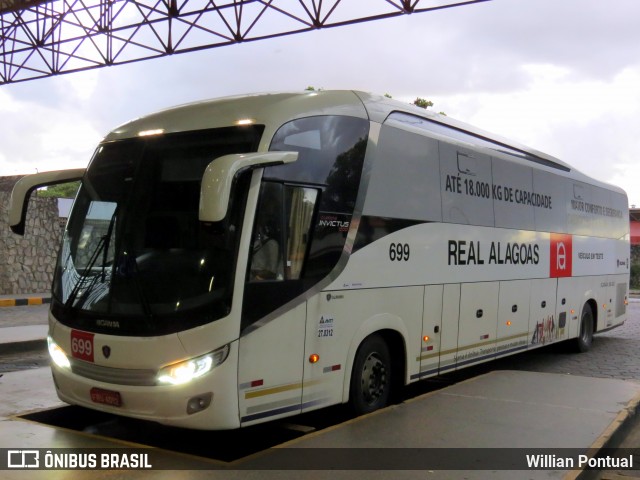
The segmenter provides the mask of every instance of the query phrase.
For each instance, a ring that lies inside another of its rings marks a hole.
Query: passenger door
[[[303,291],[302,278],[318,191],[312,188],[288,185],[276,182],[264,182],[261,189],[252,238],[252,243],[243,301],[239,361],[239,406],[242,426],[291,415],[301,411],[304,346],[306,314],[306,302],[301,298],[297,304],[293,303]]]

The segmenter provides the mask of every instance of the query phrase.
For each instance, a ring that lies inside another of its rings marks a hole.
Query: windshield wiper
[[[67,310],[72,307],[75,300],[80,290],[84,285],[86,280],[88,279],[97,259],[105,245],[106,241],[106,236],[102,236],[99,241],[84,271],[79,277],[77,281],[64,304],[64,308]],[[99,275],[94,275],[90,287],[92,288],[95,283],[95,278]],[[83,296],[84,298],[86,295],[86,290]]]
[[[106,234],[100,237],[98,244],[93,252],[87,265],[74,286],[68,298],[65,302],[64,307],[67,310],[72,307],[80,290],[90,276],[94,266],[101,253],[103,253],[102,260],[101,273],[91,276],[91,281],[83,293],[81,299],[80,306],[82,305],[95,285],[99,275],[103,284],[106,279],[106,272],[105,268],[107,260],[109,245],[117,215],[118,207],[116,207],[111,217]]]

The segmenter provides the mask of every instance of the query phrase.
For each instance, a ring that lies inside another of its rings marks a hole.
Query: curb
[[[40,350],[45,350],[47,347],[47,339],[37,339],[35,340],[29,340],[25,341],[15,342],[0,344],[0,355],[14,354],[19,353],[23,353]]]
[[[613,421],[602,433],[590,447],[586,453],[591,457],[595,457],[600,452],[606,449],[614,449],[618,447],[628,434],[639,422],[638,414],[640,413],[640,394],[634,397],[619,413]],[[581,470],[573,470],[563,477],[563,480],[582,480],[599,479],[602,472],[600,469],[590,469],[586,468]]]
[[[27,298],[20,298],[4,299],[0,299],[0,307],[28,306],[48,304],[52,303],[50,297],[29,297]]]

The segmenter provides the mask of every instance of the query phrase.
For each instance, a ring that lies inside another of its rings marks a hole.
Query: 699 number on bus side
[[[390,261],[408,261],[410,257],[410,247],[408,243],[391,243],[389,247],[389,257]]]

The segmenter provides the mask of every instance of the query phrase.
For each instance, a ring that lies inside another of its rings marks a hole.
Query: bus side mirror
[[[199,218],[200,222],[218,222],[223,220],[226,216],[231,192],[231,188],[234,177],[241,169],[263,167],[267,166],[291,163],[297,160],[299,152],[268,152],[227,155],[217,158],[208,165],[203,176],[200,193]]]
[[[33,190],[45,186],[65,183],[82,179],[85,172],[84,168],[80,169],[72,169],[66,170],[45,172],[29,175],[22,178],[15,184],[11,194],[9,209],[9,224],[11,229],[15,234],[24,235],[26,216],[29,196]]]

